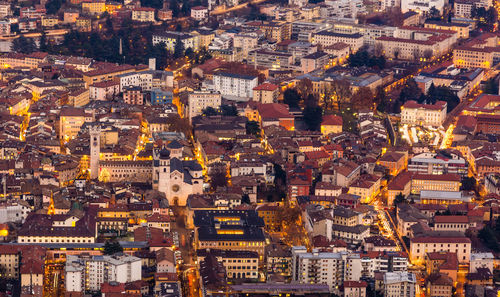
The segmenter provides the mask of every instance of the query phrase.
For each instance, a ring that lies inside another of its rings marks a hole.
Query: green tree
[[[318,131],[320,128],[322,120],[322,108],[316,105],[310,105],[308,104],[303,111],[304,121],[308,128],[310,130],[314,131]]]
[[[36,44],[32,38],[27,38],[23,35],[20,35],[20,37],[12,41],[11,49],[12,51],[27,54],[29,54],[37,50]]]
[[[476,179],[473,177],[463,177],[461,181],[461,190],[470,191],[471,191],[475,190],[476,184]]]
[[[414,79],[409,79],[401,91],[399,96],[399,100],[403,105],[406,101],[413,100],[418,101],[419,98],[422,93],[421,89],[420,89]]]
[[[238,116],[238,111],[236,107],[237,106],[231,105],[221,105],[220,108],[220,113],[225,116]]]
[[[288,105],[291,108],[296,108],[298,107],[301,100],[301,97],[297,91],[298,90],[292,89],[287,89],[284,93],[284,103]]]
[[[404,195],[401,192],[397,195],[396,196],[394,200],[394,205],[398,205],[400,204],[407,203],[407,201]]]
[[[429,11],[429,16],[431,19],[435,19],[439,20],[440,18],[440,11],[433,6]]]
[[[106,241],[104,247],[103,254],[106,255],[114,255],[112,254],[123,252],[123,248],[118,241]]]
[[[261,132],[260,126],[258,122],[254,121],[247,121],[245,127],[246,129],[246,133],[249,135],[253,135],[260,138]]]
[[[47,37],[45,31],[43,31],[40,38],[39,45],[39,50],[43,52],[47,52],[48,50]]]
[[[497,95],[499,92],[499,87],[497,81],[496,83],[494,78],[492,78],[487,80],[483,88],[483,93],[489,94],[493,94]]]
[[[177,39],[174,47],[174,51],[173,56],[175,59],[182,57],[184,57],[183,56],[185,52],[184,44],[181,39],[180,37],[178,38]]]
[[[242,195],[241,203],[244,204],[251,204],[249,195],[245,193],[245,194]]]
[[[161,0],[141,0],[141,6],[144,7],[153,7],[151,8],[161,9],[163,6],[163,1]]]
[[[484,245],[490,249],[495,252],[500,252],[500,245],[498,241],[497,235],[494,231],[490,226],[487,225],[481,229],[478,234],[478,238],[482,241]]]
[[[63,2],[62,0],[49,0],[45,5],[46,10],[47,14],[51,14],[53,15],[57,14],[57,13],[61,7]]]
[[[218,112],[215,108],[208,106],[210,107],[207,107],[202,111],[202,115],[207,116],[213,116],[218,114]]]
[[[217,163],[210,166],[208,175],[210,180],[210,184],[213,191],[220,187],[224,187],[227,186],[228,182],[227,169],[226,165],[223,163]]]
[[[189,16],[190,14],[191,6],[189,2],[189,0],[183,0],[182,6],[181,9],[181,13],[185,16]]]
[[[172,9],[172,16],[174,17],[178,17],[180,13],[180,9],[178,0],[170,0],[169,7],[171,11]]]
[[[377,104],[377,110],[380,112],[386,112],[388,107],[387,96],[385,90],[382,86],[381,86],[377,88],[376,94],[373,102]]]

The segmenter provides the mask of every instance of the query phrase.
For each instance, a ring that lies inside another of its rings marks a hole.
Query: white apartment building
[[[7,2],[1,2],[0,5],[0,18],[3,18],[11,15],[12,14],[11,9],[11,4]]]
[[[415,287],[417,283],[415,274],[406,272],[386,272],[383,279],[384,285],[384,297],[415,297]]]
[[[257,33],[253,32],[244,32],[246,33],[241,33],[234,35],[233,40],[233,46],[234,48],[238,48],[242,50],[243,57],[245,60],[248,56],[248,53],[256,48],[257,48],[258,44],[259,36]]]
[[[410,10],[412,10],[418,12],[429,12],[432,7],[434,7],[442,13],[445,2],[444,0],[401,0],[401,11],[404,13]]]
[[[443,101],[437,101],[435,105],[425,104],[418,104],[417,102],[410,100],[403,105],[401,109],[401,123],[404,124],[426,126],[441,127],[446,117],[447,111],[447,103]]]
[[[380,10],[384,11],[385,10],[389,8],[397,7],[401,7],[401,0],[381,0],[380,3]]]
[[[292,281],[300,283],[313,284],[326,284],[330,287],[330,292],[338,294],[339,292],[339,287],[342,285],[344,277],[344,268],[343,253],[319,252],[315,249],[310,254],[305,247],[300,246],[292,247]]]
[[[0,34],[3,35],[9,35],[11,31],[11,26],[10,22],[6,21],[0,21]]]
[[[89,91],[89,98],[92,100],[99,100],[104,101],[109,100],[116,96],[120,93],[119,83],[118,83],[114,81],[104,81],[102,82],[98,82],[91,85],[90,84]]]
[[[454,1],[454,13],[455,17],[459,17],[470,18],[471,16],[472,9],[475,5],[476,8],[484,7],[487,11],[493,4],[492,0],[481,0],[477,1],[465,0],[456,0],[458,1]]]
[[[79,292],[88,291],[99,291],[103,282],[113,282],[124,283],[136,281],[142,279],[141,266],[141,259],[136,257],[124,254],[116,254],[111,256],[80,256],[68,255],[66,260],[65,275],[66,290]]]
[[[142,22],[154,22],[155,20],[155,9],[150,7],[140,7],[132,9],[132,14],[131,19],[135,21]]]
[[[319,44],[325,47],[341,42],[348,44],[350,46],[351,52],[355,52],[362,46],[364,42],[364,38],[362,34],[356,33],[349,34],[341,33],[337,33],[329,31],[323,31],[313,34],[312,43],[315,44]]]
[[[144,90],[148,91],[152,89],[153,74],[149,71],[144,71],[140,72],[134,72],[122,74],[117,76],[116,78],[119,82],[120,93],[121,91],[122,93],[124,89],[130,87],[140,87]]]
[[[495,261],[495,256],[490,252],[486,252],[482,253],[472,253],[470,259],[469,273],[476,273],[478,268],[486,268],[490,270],[491,273],[496,265],[497,266],[496,259]]]
[[[430,152],[426,152],[413,156],[408,162],[408,171],[422,174],[426,174],[441,175],[447,173],[453,174],[457,174],[465,177],[468,173],[468,163],[463,157],[458,154],[450,153],[446,156],[440,156],[436,153]]]
[[[0,223],[15,222],[19,222],[23,223],[29,213],[32,211],[28,204],[24,201],[20,201],[18,202],[7,202],[0,204]]]
[[[197,116],[202,114],[202,111],[208,107],[211,107],[215,109],[219,108],[221,104],[221,94],[216,91],[203,90],[197,91],[189,94],[188,99],[188,107],[189,113],[188,111],[189,120],[191,121],[193,117]]]
[[[337,22],[332,25],[331,32],[346,34],[354,34],[358,33],[362,35],[364,40],[364,44],[372,46],[375,44],[377,38],[384,36],[389,37],[393,37],[398,35],[398,27],[386,26],[381,26],[370,24],[357,24],[346,22]]]
[[[196,20],[202,21],[206,19],[208,16],[208,8],[203,6],[198,6],[191,8],[191,17],[195,19]]]
[[[175,48],[175,44],[179,38],[184,45],[184,49],[191,48],[195,51],[199,50],[199,37],[196,35],[187,34],[187,33],[167,31],[163,33],[157,34],[153,34],[152,39],[153,45],[158,45],[156,44],[164,43],[168,51],[173,52]]]
[[[248,101],[253,95],[253,88],[257,86],[258,82],[257,76],[234,74],[222,72],[214,74],[213,79],[214,89],[219,92],[223,96],[233,100],[240,101]]]
[[[355,19],[358,14],[366,12],[366,8],[362,0],[326,0],[324,5],[330,7],[333,14],[329,16],[340,18],[344,18]]]

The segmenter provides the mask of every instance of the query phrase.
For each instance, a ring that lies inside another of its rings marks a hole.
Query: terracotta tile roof
[[[448,215],[439,215],[434,217],[434,222],[437,223],[469,223],[469,218],[468,216],[454,215],[446,216]]]
[[[269,83],[263,83],[253,88],[253,90],[262,91],[273,91],[277,89],[278,87],[279,86]]]
[[[470,239],[466,237],[440,237],[425,236],[421,237],[412,238],[410,243],[471,243]]]
[[[343,125],[343,122],[342,117],[335,115],[325,115],[321,124],[322,126],[327,125],[339,126]]]

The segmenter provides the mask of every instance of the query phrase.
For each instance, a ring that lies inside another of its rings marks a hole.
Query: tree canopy
[[[118,241],[106,241],[104,247],[103,254],[106,255],[114,255],[112,254],[123,252],[123,248]]]
[[[29,54],[36,51],[37,47],[35,41],[31,38],[27,38],[23,35],[21,35],[17,38],[12,41],[11,50],[17,52],[25,54]]]
[[[374,67],[381,69],[384,69],[386,64],[386,60],[384,56],[382,55],[378,56],[372,55],[365,49],[364,48],[359,50],[355,53],[350,56],[349,56],[348,60],[349,66],[354,67],[359,67],[363,66]]]

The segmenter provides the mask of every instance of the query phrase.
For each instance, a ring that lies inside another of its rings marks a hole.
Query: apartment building
[[[242,32],[244,33],[239,33],[233,36],[233,46],[234,48],[238,48],[242,50],[242,54],[245,59],[248,57],[248,53],[256,48],[257,48],[258,44],[259,36],[257,33],[253,32]]]
[[[81,3],[82,7],[82,11],[87,13],[91,15],[100,15],[106,11],[106,2],[104,1],[93,1],[91,2],[83,2]]]
[[[167,50],[171,52],[174,52],[176,42],[179,40],[183,43],[185,49],[191,48],[195,51],[199,50],[199,37],[195,35],[180,32],[168,31],[161,33],[156,33],[152,35],[152,39],[153,45],[158,45],[156,44],[164,43]]]
[[[328,54],[324,52],[316,52],[308,55],[306,55],[301,58],[301,62],[302,72],[304,73],[308,73],[313,71],[317,69],[322,69],[329,64],[330,60],[330,58]]]
[[[425,255],[430,252],[449,252],[456,253],[459,263],[469,263],[471,252],[471,242],[469,238],[465,237],[448,237],[426,236],[411,238],[410,241],[410,261],[413,263],[424,263]]]
[[[253,101],[259,102],[263,104],[265,104],[276,103],[278,99],[279,93],[279,87],[276,85],[269,83],[263,83],[253,88]]]
[[[88,122],[92,121],[91,115],[85,113],[84,109],[67,107],[62,109],[59,116],[59,137],[63,139],[68,140],[77,136],[79,132],[81,127],[84,123],[88,121]]]
[[[252,21],[243,25],[250,29],[260,30],[263,32],[266,39],[279,43],[281,41],[290,39],[291,35],[291,23],[282,21]]]
[[[248,53],[249,65],[259,66],[267,68],[271,70],[290,70],[294,68],[293,63],[293,55],[288,53],[284,53],[280,52],[261,49],[255,50]]]
[[[408,164],[408,171],[423,174],[439,175],[440,174],[456,174],[462,176],[467,176],[468,172],[468,162],[458,152],[437,152],[435,153],[429,152],[418,154],[409,159]]]
[[[416,275],[414,273],[404,272],[386,272],[383,277],[384,293],[385,297],[416,297],[416,292],[415,288],[418,284],[417,283]]]
[[[330,292],[339,294],[339,287],[342,285],[344,276],[344,266],[343,255],[342,253],[320,252],[317,250],[313,250],[313,252],[307,252],[306,248],[302,246],[296,246],[292,248],[292,280],[299,283],[316,284],[326,284],[330,287]]]
[[[259,263],[259,254],[255,252],[246,251],[230,250],[224,250],[212,249],[210,250],[198,250],[197,253],[198,261],[204,261],[205,257],[209,255],[212,255],[216,257],[218,261],[222,263],[226,269],[226,274],[229,279],[258,279],[259,277],[258,271]]]
[[[152,90],[153,73],[150,71],[144,71],[142,72],[132,72],[119,75],[116,76],[114,80],[118,82],[120,92],[123,92],[124,89],[128,87],[139,87],[143,90]]]
[[[208,16],[208,8],[203,6],[196,6],[192,8],[191,9],[191,17],[195,19],[196,20],[201,21],[205,20]]]
[[[190,121],[194,117],[202,114],[203,110],[207,108],[207,107],[211,107],[215,109],[219,108],[221,104],[221,94],[216,91],[204,90],[200,90],[189,94],[188,99],[188,116]]]
[[[90,84],[89,91],[89,95],[91,100],[99,100],[103,101],[112,99],[120,93],[120,85],[118,82],[114,81],[101,81],[103,82],[98,82],[91,85]]]
[[[116,254],[111,256],[95,256],[83,255],[79,256],[71,255],[67,255],[65,270],[65,282],[66,290],[70,292],[100,291],[102,283],[109,282],[127,283],[142,280],[141,259],[136,257],[124,254]]]
[[[311,42],[314,44],[319,44],[324,47],[327,47],[340,42],[348,44],[350,48],[351,52],[355,52],[362,46],[364,42],[364,38],[362,34],[358,33],[338,33],[330,31],[324,31],[314,33]]]
[[[469,38],[470,26],[469,24],[459,23],[453,22],[449,23],[441,21],[436,21],[428,20],[424,23],[424,27],[427,28],[441,30],[447,30],[456,31],[458,34],[458,38],[465,38],[463,39]]]
[[[0,2],[0,18],[3,18],[11,15],[11,4],[7,2]]]
[[[155,9],[150,7],[137,7],[132,9],[132,17],[131,17],[133,21],[144,22],[154,22],[155,20]]]
[[[443,174],[439,175],[427,174],[414,174],[412,177],[411,193],[416,194],[420,194],[421,191],[435,191],[458,192],[460,189],[461,181],[461,177],[456,174]]]
[[[132,105],[143,105],[144,103],[144,94],[142,93],[142,89],[139,87],[129,87],[123,91],[123,99],[125,103]]]
[[[492,5],[492,0],[456,0],[458,1],[454,1],[454,16],[456,17],[467,18],[471,18],[471,14],[473,7],[479,8],[482,7],[486,9],[487,11]]]
[[[354,34],[358,33],[364,36],[363,37],[364,45],[374,46],[377,38],[384,36],[393,37],[397,36],[398,32],[398,27],[388,26],[381,26],[370,24],[356,24],[348,22],[335,22],[332,26],[331,32],[332,31],[336,33],[349,34]]]
[[[214,89],[220,93],[224,97],[238,101],[247,101],[253,97],[253,88],[257,87],[258,81],[257,76],[237,74],[228,73],[224,72],[217,72],[213,77]]]
[[[434,7],[441,12],[443,12],[444,4],[445,6],[445,1],[443,0],[401,0],[401,11],[404,13],[411,10],[414,11],[422,13],[425,12],[429,12],[432,7]]]

